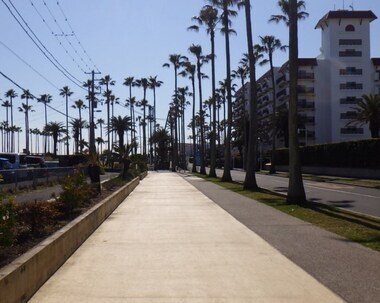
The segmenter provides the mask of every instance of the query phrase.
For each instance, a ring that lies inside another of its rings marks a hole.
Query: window
[[[346,69],[340,69],[340,75],[362,75],[363,71],[362,69],[358,69],[355,67],[346,67]]]
[[[339,39],[339,45],[362,45],[362,40],[360,39]]]
[[[363,89],[363,84],[361,83],[351,82],[347,82],[345,83],[341,83],[340,85],[340,89]]]
[[[364,133],[363,128],[349,127],[345,128],[341,128],[341,134],[362,134]]]
[[[347,25],[345,29],[346,32],[354,32],[355,31],[355,27],[352,25]]]
[[[352,105],[358,104],[362,99],[360,98],[354,97],[350,96],[352,97],[341,98],[340,100],[340,104],[345,105],[343,104]]]
[[[357,51],[354,49],[347,49],[344,51],[340,51],[339,54],[340,57],[360,57],[362,56],[362,52],[361,51]]]

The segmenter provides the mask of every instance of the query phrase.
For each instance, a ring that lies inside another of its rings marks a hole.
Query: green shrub
[[[325,144],[300,147],[301,164],[304,166],[338,167],[357,168],[380,168],[380,139],[370,139],[368,140],[352,141],[329,144]],[[276,164],[281,165],[288,165],[289,157],[288,149],[278,149],[276,152]]]
[[[131,161],[130,168],[134,170],[137,164],[137,169],[138,173],[140,173],[146,171],[147,171],[148,167],[147,166],[147,155],[135,154],[137,155],[131,155],[130,158]]]
[[[72,216],[75,210],[83,206],[90,201],[91,197],[95,194],[90,184],[87,183],[85,175],[80,173],[76,173],[65,178],[62,184],[63,191],[60,195],[58,200],[58,204],[59,210],[63,212],[67,216]]]
[[[22,227],[24,231],[28,231],[34,236],[36,236],[44,234],[46,226],[53,225],[58,215],[58,212],[54,203],[49,202],[45,201],[36,201],[34,202],[24,203],[19,205],[16,207],[17,217],[17,223]]]
[[[15,231],[15,221],[16,223],[15,216],[16,212],[15,209],[15,205],[12,199],[11,199],[7,202],[0,201],[0,246],[3,247],[11,246],[13,244]]]

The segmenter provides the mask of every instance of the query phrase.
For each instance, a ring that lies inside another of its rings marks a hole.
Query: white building
[[[367,125],[355,127],[346,123],[355,118],[355,112],[352,108],[361,98],[363,94],[380,94],[380,58],[370,58],[370,23],[377,18],[372,11],[343,11],[331,11],[320,19],[315,28],[320,29],[322,38],[321,53],[317,58],[299,58],[298,107],[299,115],[303,117],[303,126],[300,126],[299,140],[302,145],[329,143],[370,138],[370,133]],[[262,121],[270,121],[272,113],[272,87],[270,77],[272,73],[268,72],[258,79],[258,114]],[[275,69],[276,87],[276,108],[287,107],[289,97],[288,80],[288,61],[283,66]],[[284,146],[284,139],[278,135],[278,147]]]

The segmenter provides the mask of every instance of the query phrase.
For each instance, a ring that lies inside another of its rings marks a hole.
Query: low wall
[[[371,179],[375,179],[380,180],[380,169],[360,169],[356,168],[326,167],[310,167],[302,166],[302,173],[311,174],[331,176],[344,177],[350,178]],[[288,171],[288,166],[276,166],[277,171]]]
[[[135,188],[140,183],[140,178],[137,177],[126,185],[86,212],[46,239],[31,250],[21,256],[11,263],[0,270],[0,303],[25,302],[34,294],[75,251],[102,223],[120,204]]]

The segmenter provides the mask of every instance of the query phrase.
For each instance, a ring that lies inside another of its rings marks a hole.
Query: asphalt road
[[[41,188],[36,190],[32,190],[27,192],[21,192],[16,194],[15,196],[15,200],[17,203],[21,203],[32,202],[36,200],[38,201],[42,201],[51,199],[53,195],[59,196],[59,195],[62,190],[62,186],[60,185],[56,185],[54,186]],[[108,173],[108,172],[103,175],[100,175],[100,178],[101,182],[117,176],[120,173]]]
[[[306,194],[308,200],[317,202],[352,211],[376,217],[380,217],[380,190],[376,189],[350,185],[339,184],[324,182],[319,182],[304,180],[304,186]],[[284,194],[287,194],[288,182],[288,178],[284,177],[256,174],[256,177],[259,187]],[[243,182],[245,177],[245,171],[232,170],[231,173],[233,180],[239,182]],[[217,170],[217,175],[222,176],[224,170]]]

